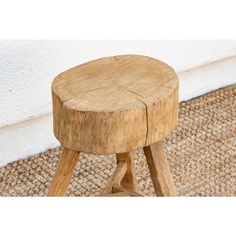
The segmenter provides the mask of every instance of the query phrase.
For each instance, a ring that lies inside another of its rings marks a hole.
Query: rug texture
[[[176,130],[169,135],[165,140],[165,144],[166,154],[168,158],[176,187],[179,196],[232,196],[236,188],[236,84],[216,91],[197,98],[180,104],[179,124]],[[60,153],[62,148],[58,147],[20,161],[8,164],[7,166],[0,168],[0,196],[45,196],[53,176]],[[116,165],[115,157],[113,155],[105,156],[82,154],[81,158],[76,167],[68,192],[68,196],[94,196],[98,195],[115,169]],[[150,197],[154,195],[154,190],[144,155],[142,150],[135,150],[135,163],[139,192]]]

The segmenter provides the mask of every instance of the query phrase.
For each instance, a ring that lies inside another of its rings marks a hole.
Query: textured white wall
[[[221,58],[227,57],[236,54],[236,41],[177,41],[173,40],[167,41],[157,41],[152,40],[148,41],[0,41],[0,109],[1,113],[0,118],[0,127],[22,121],[37,116],[51,112],[51,95],[50,88],[53,78],[59,73],[71,67],[96,58],[110,55],[131,53],[148,55],[162,60],[168,63],[175,68],[178,72],[187,70],[193,67],[199,66]]]
[[[180,100],[186,100],[210,91],[236,82],[236,57],[230,57],[236,54],[236,41],[0,41],[0,156],[0,166],[4,165],[10,162],[39,152],[59,144],[53,135],[52,128],[51,105],[51,93],[50,88],[52,80],[56,75],[64,70],[76,65],[96,58],[118,54],[124,54],[131,53],[148,55],[163,60],[175,68],[179,75],[180,81]],[[215,63],[211,63],[218,60],[221,60]]]

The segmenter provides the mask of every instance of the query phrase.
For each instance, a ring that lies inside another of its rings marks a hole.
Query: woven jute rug
[[[165,144],[166,154],[168,158],[176,187],[179,196],[230,196],[236,191],[236,85],[233,85],[180,104],[179,124],[176,130],[165,139]],[[0,196],[46,196],[62,148],[58,147],[39,154],[32,157],[9,164],[7,166],[0,168]],[[112,155],[107,156],[103,155],[101,156],[86,154],[82,154],[81,158],[76,167],[68,192],[68,196],[97,196],[116,167],[115,157]],[[135,163],[139,192],[150,197],[154,195],[154,190],[144,155],[142,150],[135,150]]]

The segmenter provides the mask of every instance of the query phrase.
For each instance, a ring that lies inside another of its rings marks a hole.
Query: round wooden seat
[[[81,152],[96,154],[116,154],[117,168],[102,191],[102,195],[119,196],[139,196],[135,174],[134,159],[134,149],[143,148],[156,194],[160,196],[175,196],[176,192],[167,159],[164,154],[163,144],[161,140],[173,130],[177,124],[178,116],[178,81],[177,76],[173,69],[161,61],[145,56],[127,55],[104,58],[89,62],[71,69],[58,75],[52,83],[54,133],[63,147],[63,151],[58,163],[56,172],[48,192],[48,196],[65,196],[72,174]]]
[[[56,137],[64,147],[77,151],[95,154],[111,154],[128,152],[135,149],[144,147],[163,139],[168,134],[176,127],[178,118],[178,79],[176,74],[172,68],[166,64],[158,60],[146,56],[130,55],[109,57],[89,62],[73,68],[58,75],[53,82],[52,86],[53,102],[53,111],[54,133]]]

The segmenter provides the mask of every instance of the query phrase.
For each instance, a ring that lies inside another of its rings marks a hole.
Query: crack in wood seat
[[[52,84],[53,112],[53,120],[54,134],[64,148],[69,152],[84,152],[94,154],[119,154],[124,153],[128,161],[130,160],[130,152],[138,148],[146,147],[145,154],[151,156],[155,150],[151,145],[158,143],[172,131],[176,127],[178,119],[178,79],[174,70],[166,64],[158,60],[146,56],[130,55],[108,57],[96,60],[83,64],[68,70],[58,75],[54,80]],[[61,157],[65,156],[65,160],[61,162],[63,166],[68,164],[69,159],[68,156],[75,156],[75,154],[68,155],[66,153]],[[133,168],[130,164],[126,171],[132,172]],[[155,166],[155,161],[148,161],[149,165]],[[157,173],[154,178],[158,179],[161,175]],[[111,186],[107,194],[112,192]],[[166,163],[163,168],[169,168]],[[128,188],[133,185],[127,184]]]

